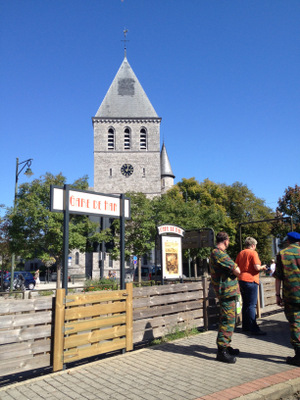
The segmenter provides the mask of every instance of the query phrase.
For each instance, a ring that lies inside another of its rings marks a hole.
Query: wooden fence
[[[206,295],[203,295],[203,286],[207,286],[201,281],[190,283],[134,288],[133,293],[133,339],[134,343],[151,340],[163,336],[176,330],[181,330],[196,327],[207,326],[206,312],[203,311],[206,305]],[[202,280],[206,283],[206,279]]]
[[[0,305],[0,376],[27,371],[28,370],[42,368],[50,366],[52,328],[54,324],[52,319],[53,311],[53,299],[49,297],[26,300],[2,299]]]
[[[101,354],[123,349],[129,351],[133,349],[132,334],[132,283],[126,285],[126,290],[106,291],[81,294],[72,294],[65,296],[65,289],[58,289],[56,295],[54,344],[53,371],[61,370],[64,364]]]
[[[132,302],[130,306],[130,294],[120,291],[109,291],[71,294],[65,297],[63,291],[57,291],[56,298],[47,297],[24,300],[2,299],[0,303],[0,376],[8,375],[35,369],[53,366],[56,371],[64,364],[97,354],[105,353],[124,348],[128,350],[132,349],[132,344],[157,338],[177,330],[196,327],[207,329],[215,324],[218,318],[218,305],[209,281],[205,277],[198,281],[158,286],[134,288],[132,292]],[[262,314],[278,310],[276,303],[274,278],[262,277],[261,296]],[[133,340],[129,339],[131,329],[133,333]],[[134,321],[130,328],[130,319]]]

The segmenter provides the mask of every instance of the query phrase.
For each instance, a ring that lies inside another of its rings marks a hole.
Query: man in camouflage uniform
[[[282,306],[284,305],[284,311],[290,327],[290,331],[291,343],[295,351],[295,357],[287,357],[286,362],[292,365],[300,366],[300,242],[300,234],[296,232],[290,232],[287,236],[288,246],[283,250],[281,250],[277,257],[276,269],[273,275],[276,279],[275,287],[276,291],[276,299],[277,305]],[[283,281],[283,292],[281,298],[281,284]]]
[[[235,325],[236,309],[236,300],[238,293],[238,282],[237,278],[240,274],[240,270],[238,266],[229,256],[225,251],[229,244],[229,235],[225,232],[219,232],[216,237],[216,246],[212,251],[210,261],[211,281],[216,295],[219,300],[220,310],[220,318],[217,339],[217,344],[218,348],[217,359],[219,361],[230,363],[235,363],[236,361],[235,355],[239,354],[239,349],[234,349],[230,346],[231,340]]]

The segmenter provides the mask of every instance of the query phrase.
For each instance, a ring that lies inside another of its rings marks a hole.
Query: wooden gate
[[[53,371],[57,371],[63,369],[64,364],[76,361],[85,358],[122,349],[129,351],[133,349],[132,315],[132,283],[128,283],[125,290],[93,292],[81,294],[69,294],[65,297],[65,289],[58,289],[56,295],[55,319]]]

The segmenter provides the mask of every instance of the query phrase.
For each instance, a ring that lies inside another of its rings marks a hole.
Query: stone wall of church
[[[107,121],[103,122],[99,120],[94,120],[94,187],[95,191],[114,194],[115,193],[124,193],[128,191],[137,191],[153,196],[161,194],[160,161],[160,119],[148,121],[149,120],[137,120],[133,122],[132,120],[117,121]],[[115,132],[115,150],[108,150],[108,129],[113,128]],[[147,135],[147,150],[140,150],[140,128],[146,129]],[[123,164],[131,164],[134,168],[132,176],[126,177],[121,174],[121,168]],[[130,149],[124,149],[124,129],[130,128]]]

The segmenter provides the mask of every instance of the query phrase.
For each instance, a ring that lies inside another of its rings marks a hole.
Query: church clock
[[[133,171],[134,170],[132,165],[130,164],[124,164],[121,168],[121,173],[126,177],[128,177],[132,175]]]

